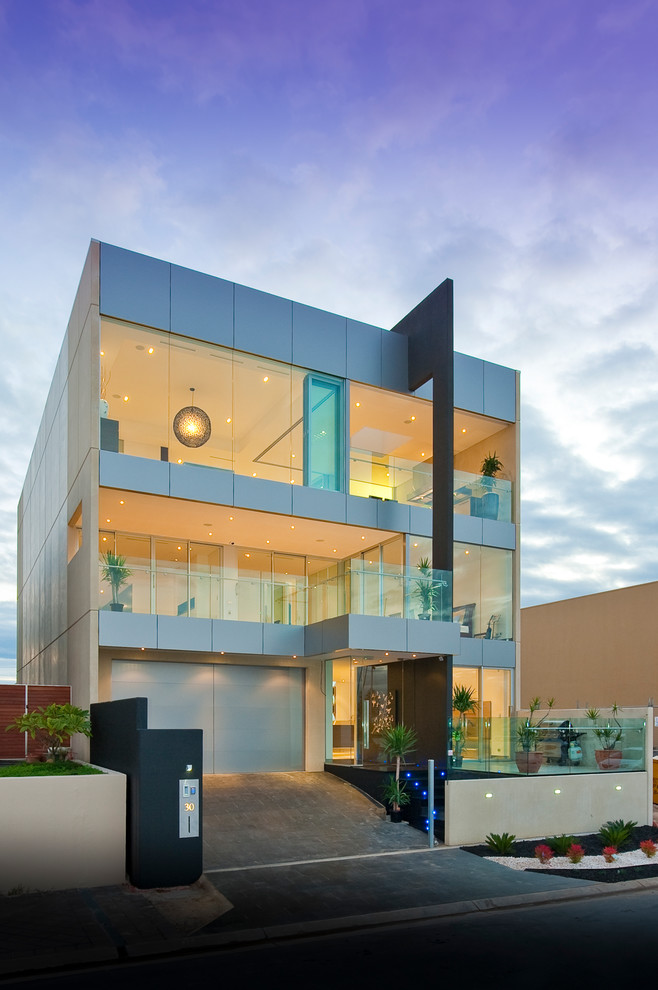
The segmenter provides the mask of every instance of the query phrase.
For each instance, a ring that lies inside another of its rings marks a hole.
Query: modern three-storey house
[[[70,683],[75,704],[145,695],[149,700],[150,727],[203,727],[205,772],[321,769],[328,761],[365,765],[380,760],[379,732],[397,719],[419,732],[419,758],[447,756],[452,682],[473,687],[483,716],[507,715],[514,698],[518,632],[518,376],[513,370],[453,352],[452,284],[448,279],[391,329],[380,328],[93,240],[87,258],[19,505],[18,681],[30,683]],[[492,453],[503,464],[495,474],[482,476],[482,462]],[[492,738],[491,753],[505,741]]]

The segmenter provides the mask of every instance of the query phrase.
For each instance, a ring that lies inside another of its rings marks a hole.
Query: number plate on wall
[[[180,779],[179,784],[179,838],[199,837],[199,779]]]

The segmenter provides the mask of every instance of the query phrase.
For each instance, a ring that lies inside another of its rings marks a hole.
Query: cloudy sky
[[[657,509],[658,121],[658,1],[650,0],[346,0],[0,0],[0,294],[0,402],[6,424],[0,454],[0,657],[15,657],[15,553],[16,505],[90,237],[97,238],[390,328],[447,275],[455,280],[456,348],[521,370],[523,397],[523,604],[532,604],[658,579]]]

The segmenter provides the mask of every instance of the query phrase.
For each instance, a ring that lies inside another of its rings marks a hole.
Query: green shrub
[[[5,766],[0,766],[0,777],[21,777],[67,775],[86,775],[99,774],[104,771],[90,766],[71,761],[29,764],[25,763],[12,764]]]
[[[516,837],[515,835],[505,832],[501,834],[492,833],[485,837],[486,845],[494,852],[499,855],[509,855],[513,849]]]
[[[625,821],[620,819],[606,822],[599,830],[598,834],[601,840],[603,846],[614,846],[618,849],[630,839],[633,829],[637,826],[637,822],[633,821]]]
[[[569,848],[575,841],[575,837],[571,835],[563,834],[547,839],[547,843],[557,856],[566,856]]]

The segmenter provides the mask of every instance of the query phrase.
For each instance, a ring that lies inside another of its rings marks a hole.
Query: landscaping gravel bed
[[[618,849],[619,859],[612,863],[606,863],[602,854],[603,843],[597,833],[575,836],[574,841],[583,847],[585,855],[580,864],[571,864],[567,858],[556,856],[547,864],[541,866],[534,854],[535,847],[542,843],[547,843],[547,839],[517,840],[509,856],[497,856],[487,845],[463,846],[463,850],[512,868],[538,873],[549,872],[553,875],[578,878],[610,883],[634,879],[658,877],[658,856],[649,859],[639,848],[641,840],[652,839],[658,846],[658,828],[651,826],[637,826],[633,831],[629,840]]]

